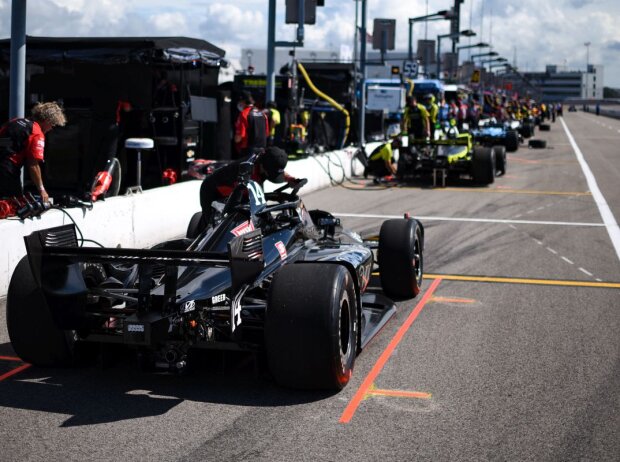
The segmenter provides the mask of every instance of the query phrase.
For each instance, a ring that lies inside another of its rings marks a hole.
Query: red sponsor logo
[[[231,233],[237,237],[248,233],[255,230],[255,228],[251,220],[243,223],[235,228],[231,230]]]
[[[286,248],[283,242],[279,241],[276,244],[275,242],[275,246],[278,251],[280,255],[281,260],[283,260],[287,258],[287,253]]]

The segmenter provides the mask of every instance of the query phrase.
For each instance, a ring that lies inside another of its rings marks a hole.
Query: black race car
[[[307,211],[296,193],[304,182],[265,194],[260,186],[249,179],[257,154],[240,167],[239,183],[221,211],[219,222],[202,231],[196,238],[168,241],[149,249],[82,247],[73,224],[35,232],[25,238],[28,255],[19,263],[11,279],[7,300],[8,332],[15,352],[25,361],[42,366],[70,365],[100,349],[101,344],[122,344],[137,349],[151,364],[171,370],[183,370],[192,349],[265,351],[271,373],[279,384],[290,387],[340,389],[348,383],[357,354],[395,312],[394,299],[409,299],[419,294],[423,270],[424,227],[413,218],[386,220],[381,226],[379,235],[363,239],[355,233],[341,228],[339,220],[323,210]],[[372,272],[379,267],[382,290],[368,290]]]

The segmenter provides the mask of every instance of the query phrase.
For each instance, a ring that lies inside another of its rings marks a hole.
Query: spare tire
[[[550,131],[551,127],[550,124],[542,123],[541,123],[539,127],[540,131]]]
[[[547,142],[546,140],[538,139],[530,139],[528,143],[529,148],[538,149],[545,149],[547,146]]]

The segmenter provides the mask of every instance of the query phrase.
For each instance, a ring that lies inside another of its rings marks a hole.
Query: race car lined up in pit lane
[[[122,344],[136,349],[155,366],[176,370],[185,368],[191,349],[265,351],[271,373],[280,385],[296,388],[341,389],[349,382],[357,355],[395,312],[394,300],[411,299],[419,293],[423,272],[424,227],[413,217],[383,221],[379,235],[365,239],[341,227],[339,220],[327,212],[318,210],[307,211],[297,194],[305,180],[265,194],[260,185],[249,179],[257,154],[241,165],[238,185],[226,203],[217,225],[208,227],[195,238],[168,241],[149,249],[80,247],[75,227],[69,225],[37,231],[25,238],[28,253],[14,271],[7,296],[7,325],[13,349],[24,361],[41,366],[71,365],[95,352],[102,343]],[[378,268],[383,292],[369,288],[371,273]]]
[[[472,137],[468,132],[452,138],[435,140],[417,139],[409,140],[409,147],[401,152],[398,159],[397,174],[398,180],[405,181],[422,176],[434,175],[437,171],[444,172],[450,181],[464,176],[471,178],[474,183],[484,185],[493,184],[497,172],[504,174],[507,166],[506,151],[504,146],[485,147],[481,146],[474,146]]]
[[[507,152],[514,152],[518,150],[521,140],[518,130],[520,124],[518,121],[514,121],[503,123],[498,123],[490,119],[483,119],[478,127],[473,128],[468,132],[472,135],[474,143],[487,147],[504,146]]]

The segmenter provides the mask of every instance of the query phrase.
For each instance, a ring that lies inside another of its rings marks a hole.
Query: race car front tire
[[[506,174],[507,158],[506,153],[507,149],[505,146],[497,145],[492,148],[494,152],[496,163],[496,168],[498,172],[502,175]]]
[[[351,273],[342,265],[325,263],[300,263],[283,266],[275,275],[270,287],[265,323],[265,345],[269,367],[277,383],[282,386],[299,389],[321,389],[340,390],[346,386],[351,376],[357,351],[358,317],[356,290]]]
[[[515,130],[508,130],[505,139],[504,144],[507,152],[514,152],[518,150],[519,146],[519,133]]]
[[[195,239],[202,231],[206,226],[202,218],[202,211],[195,213],[190,220],[186,233],[186,237],[190,239]]]
[[[531,138],[534,134],[534,125],[529,123],[524,123],[521,129],[521,133],[524,138]]]
[[[386,295],[397,300],[412,298],[419,294],[422,282],[423,270],[423,244],[422,231],[417,221],[413,219],[394,219],[384,221],[381,226],[379,238],[378,259],[380,271],[381,286]]]
[[[479,147],[475,147],[474,150],[472,162],[472,174],[474,182],[478,184],[488,185],[494,182],[496,167],[496,161],[493,149],[491,148]]]
[[[12,347],[17,355],[24,361],[37,366],[66,366],[73,365],[77,360],[74,341],[76,335],[74,331],[64,331],[57,328],[42,293],[35,280],[27,257],[23,257],[18,264],[11,278],[7,295],[6,308],[7,328]]]

